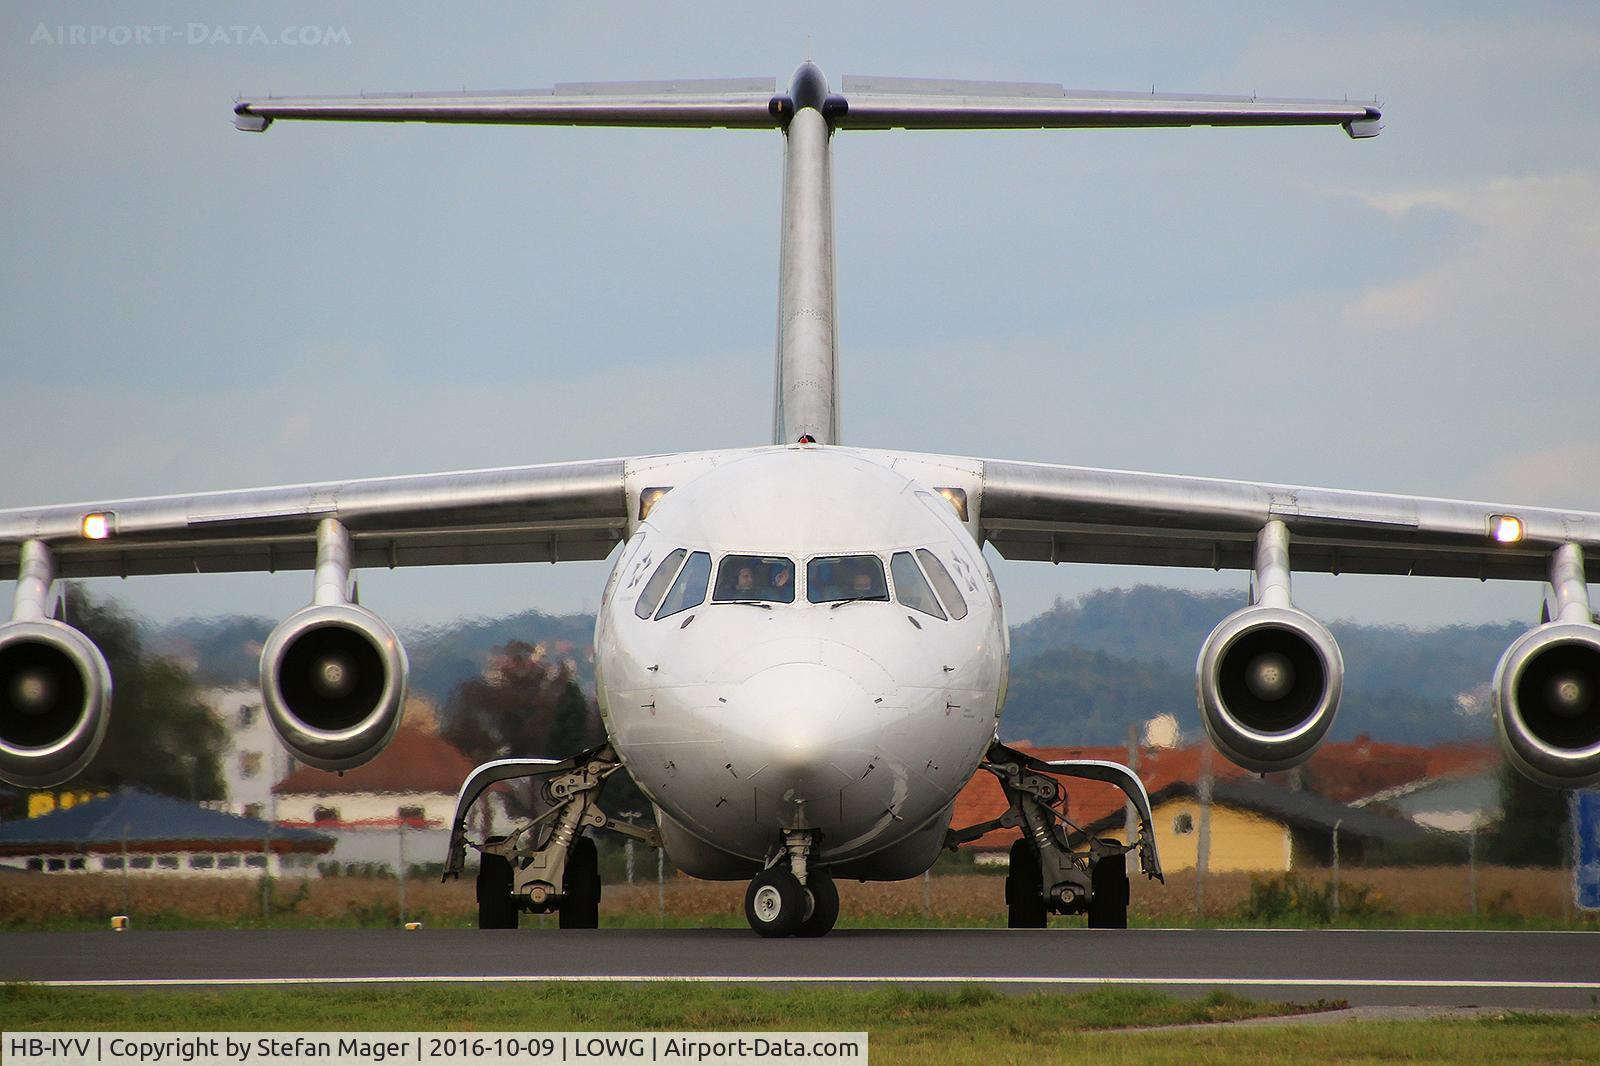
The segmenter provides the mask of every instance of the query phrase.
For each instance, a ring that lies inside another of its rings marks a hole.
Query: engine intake
[[[1585,787],[1600,782],[1600,626],[1595,626],[1587,594],[1582,555],[1576,546],[1564,545],[1551,556],[1551,582],[1557,601],[1556,619],[1530,630],[1509,647],[1496,668],[1492,689],[1497,731],[1508,758],[1525,776],[1557,789]]]
[[[0,779],[21,787],[44,788],[64,783],[82,771],[98,751],[107,730],[112,692],[110,671],[100,650],[81,633],[57,621],[36,619],[0,625]]]
[[[1335,639],[1323,625],[1291,604],[1289,586],[1288,535],[1282,522],[1270,522],[1258,537],[1255,569],[1257,602],[1224,618],[1203,643],[1197,665],[1197,697],[1204,726],[1213,744],[1236,764],[1260,773],[1290,769],[1309,758],[1331,727],[1342,693],[1343,659]]]
[[[1228,616],[1215,628],[1203,646],[1197,666],[1197,695],[1205,728],[1215,746],[1237,764],[1259,773],[1290,769],[1308,759],[1331,727],[1342,692],[1343,660],[1335,639],[1323,625],[1296,608],[1250,606]]]
[[[309,606],[286,619],[269,636],[261,656],[261,687],[271,722],[281,741],[299,760],[323,770],[346,770],[365,763],[381,751],[398,728],[404,703],[408,666],[402,646],[391,628],[373,613],[353,604]]]
[[[348,770],[369,761],[385,747],[400,725],[409,665],[398,637],[388,625],[370,611],[350,601],[347,592],[352,552],[349,534],[337,520],[325,519],[319,527],[313,604],[293,614],[271,632],[261,655],[261,686],[269,717],[282,743],[302,761],[321,770]]]

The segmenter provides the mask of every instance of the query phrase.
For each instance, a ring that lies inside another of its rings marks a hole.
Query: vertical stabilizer
[[[808,62],[796,71],[784,109],[787,119],[780,257],[773,443],[792,443],[806,436],[825,444],[839,444],[839,406],[830,148],[832,103],[822,72]]]

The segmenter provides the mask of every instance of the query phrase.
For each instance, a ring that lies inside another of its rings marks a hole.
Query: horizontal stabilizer
[[[746,78],[635,82],[566,83],[551,88],[511,91],[389,94],[244,99],[234,105],[236,127],[258,133],[276,119],[301,119],[388,122],[426,122],[657,127],[708,127],[775,128],[783,124],[771,105],[776,93],[776,79]]]
[[[1344,101],[1257,98],[1253,96],[1181,95],[1070,90],[1056,84],[937,80],[846,75],[841,88],[846,107],[833,119],[837,128],[872,129],[1052,128],[1299,125],[1320,124],[1342,125],[1352,137],[1377,136],[1381,114],[1377,105]]]

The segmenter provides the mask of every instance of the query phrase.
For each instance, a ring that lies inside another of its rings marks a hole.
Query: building
[[[1335,832],[1342,860],[1360,864],[1370,845],[1420,846],[1433,839],[1429,831],[1405,819],[1339,803],[1309,791],[1293,789],[1267,781],[1234,777],[1214,781],[1210,805],[1207,869],[1212,872],[1282,872],[1309,867],[1324,867],[1332,863]],[[1150,795],[1157,849],[1165,872],[1196,869],[1203,813],[1197,783],[1177,780]],[[1118,812],[1083,826],[1087,835],[1122,837],[1123,816]]]
[[[370,762],[339,774],[301,766],[275,787],[279,825],[329,834],[337,843],[327,860],[346,868],[398,868],[403,847],[406,865],[443,862],[458,791],[474,767],[470,760],[436,733],[416,727],[402,727],[388,746]],[[475,833],[492,831],[492,826],[509,824],[500,796],[488,795],[475,807]]]
[[[1198,783],[1208,771],[1214,783],[1208,868],[1267,871],[1331,859],[1332,826],[1340,821],[1342,855],[1355,862],[1371,841],[1422,843],[1429,834],[1410,830],[1445,828],[1420,816],[1412,825],[1378,812],[1377,799],[1418,791],[1414,806],[1424,807],[1433,795],[1429,786],[1458,774],[1475,775],[1498,765],[1498,755],[1486,745],[1443,745],[1431,748],[1376,743],[1362,736],[1354,741],[1324,744],[1306,764],[1294,771],[1260,777],[1231,763],[1204,744],[1130,751],[1126,746],[1018,749],[1045,760],[1094,759],[1133,764],[1151,797],[1158,845],[1164,869],[1179,870],[1194,867],[1198,824]],[[1100,782],[1063,779],[1068,817],[1075,826],[1092,828],[1096,834],[1130,840],[1129,807],[1121,790]],[[957,828],[997,817],[1007,809],[1003,792],[993,775],[980,771],[958,796],[953,823]],[[979,863],[1005,863],[1016,829],[994,830],[968,845]],[[1390,802],[1386,808],[1409,814],[1403,803]]]
[[[1149,792],[1178,780],[1198,781],[1206,760],[1210,760],[1214,777],[1218,780],[1245,776],[1247,772],[1199,745],[1138,751],[1135,768]],[[1124,794],[1113,785],[1095,781],[1062,779],[1067,799],[1066,816],[1078,826],[1101,823],[1113,816],[1125,816],[1128,807]],[[989,772],[979,771],[958,795],[952,824],[959,828],[999,817],[1008,807],[998,781]],[[1087,759],[1129,763],[1129,752],[1125,746],[1063,747],[1036,747],[1017,744],[1017,749],[1043,760]],[[979,863],[1006,863],[1009,858],[1009,849],[1019,832],[1014,829],[995,830],[966,845]]]
[[[331,837],[302,829],[286,829],[265,821],[209,810],[181,800],[127,786],[103,798],[32,818],[0,823],[0,865],[53,874],[124,872],[140,875],[182,875],[215,877],[306,874],[314,872],[316,861],[335,846]]]
[[[226,730],[229,740],[222,762],[222,774],[226,790],[224,804],[229,812],[246,817],[275,821],[277,817],[273,787],[293,771],[295,762],[278,741],[265,712],[260,688],[249,686],[205,689],[199,696]]]

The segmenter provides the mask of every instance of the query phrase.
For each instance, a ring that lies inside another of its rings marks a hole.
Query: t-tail
[[[1230,96],[1109,93],[1066,89],[1057,84],[981,82],[845,76],[840,92],[833,92],[821,70],[808,60],[795,71],[786,90],[778,90],[774,78],[559,84],[548,90],[245,99],[235,104],[235,124],[241,130],[260,132],[279,119],[656,127],[778,129],[785,134],[784,194],[781,227],[773,443],[804,441],[841,443],[830,150],[831,135],[839,130],[1096,128],[1291,125],[1340,125],[1355,139],[1377,136],[1382,115],[1375,104]]]

